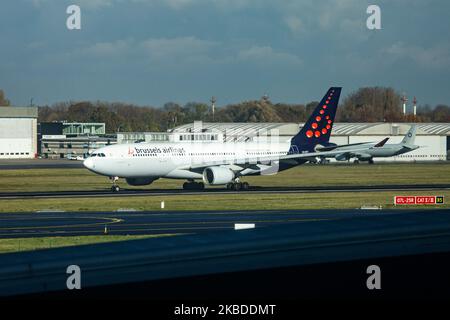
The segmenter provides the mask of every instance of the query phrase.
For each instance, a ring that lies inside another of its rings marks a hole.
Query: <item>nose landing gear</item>
[[[117,184],[117,182],[119,178],[117,177],[110,177],[110,179],[112,182],[111,191],[114,192],[120,192],[120,188]]]

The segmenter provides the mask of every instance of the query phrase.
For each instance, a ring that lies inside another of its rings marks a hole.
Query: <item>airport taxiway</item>
[[[188,191],[180,189],[123,189],[119,192],[113,192],[107,189],[103,190],[62,191],[24,192],[0,192],[0,199],[16,199],[39,198],[76,198],[99,197],[120,197],[143,196],[165,196],[188,195],[211,194],[257,193],[261,194],[278,193],[316,193],[339,192],[373,192],[396,191],[433,191],[450,190],[450,184],[402,184],[400,185],[375,185],[327,186],[313,186],[291,187],[265,187],[251,186],[249,190],[233,191],[222,188],[207,188],[204,190],[197,190]]]
[[[329,220],[336,220],[351,219],[363,216],[378,216],[395,215],[419,211],[417,210],[372,210],[344,209],[342,210],[262,210],[240,211],[200,211],[196,212],[184,211],[130,212],[51,212],[29,213],[9,213],[0,215],[0,238],[46,237],[53,236],[68,236],[99,235],[104,234],[106,228],[107,233],[111,235],[176,234],[185,234],[211,232],[234,229],[236,223],[243,224],[255,224],[256,228],[278,225],[289,225],[310,222],[317,222]],[[437,210],[443,213],[450,213],[450,210]]]
[[[31,216],[48,218],[42,226],[55,226],[62,223],[76,225],[83,224],[83,218],[92,216],[93,220],[84,223],[100,225],[110,218],[111,231],[114,226],[153,228],[167,222],[181,225],[185,222],[206,226],[223,222],[229,226],[237,220],[292,220],[266,227],[261,221],[254,230],[239,231],[211,229],[211,232],[165,237],[4,254],[0,255],[0,296],[35,293],[38,298],[53,291],[57,295],[75,297],[67,289],[67,265],[83,266],[83,290],[77,290],[81,297],[112,297],[166,299],[177,297],[183,300],[195,298],[254,298],[265,299],[327,297],[368,297],[373,302],[377,296],[366,287],[367,267],[374,264],[382,267],[382,296],[399,299],[406,295],[437,298],[449,297],[450,209],[423,209],[419,210],[382,210],[375,212],[352,210],[252,211],[230,212],[196,212],[135,213],[83,214],[75,213],[44,215],[16,215],[5,221],[12,227],[24,226],[33,227],[39,219],[29,220]],[[62,217],[60,221],[52,217]],[[80,229],[90,228],[86,225]]]

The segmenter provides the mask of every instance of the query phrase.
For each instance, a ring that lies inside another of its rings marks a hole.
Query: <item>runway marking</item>
[[[131,224],[126,224],[120,225],[109,230],[109,233],[126,232],[160,231],[165,230],[193,230],[216,229],[223,229],[232,228],[237,221],[202,221],[198,222],[181,222],[153,223]],[[7,230],[11,230],[15,233],[0,233],[0,236],[23,235],[29,236],[32,232],[23,232],[23,230],[35,231],[35,235],[63,233],[77,234],[78,233],[89,233],[96,232],[93,230],[70,230],[70,228],[104,226],[104,223],[96,223],[92,224],[55,226],[32,227],[0,228],[0,230],[6,231]],[[290,220],[250,220],[238,221],[240,223],[258,223],[267,224],[274,223],[305,222],[329,220],[333,219],[292,219]],[[69,230],[57,230],[49,232],[39,232],[44,229],[58,229],[60,228],[66,228]],[[212,226],[204,227],[203,224],[225,224],[230,226]],[[169,228],[138,228],[141,227],[147,227],[149,226],[169,226]],[[110,225],[122,222],[123,221],[112,221],[106,224]],[[176,227],[176,225],[189,225],[190,223],[193,227]],[[129,227],[139,227],[132,229],[120,229],[123,228],[127,228]],[[99,234],[101,231],[99,228]]]
[[[83,224],[79,224],[69,225],[65,224],[63,225],[45,226],[41,226],[19,227],[21,226],[13,227],[6,227],[0,228],[0,230],[33,230],[46,229],[69,228],[77,228],[86,227],[99,226],[110,225],[123,222],[125,220],[121,219],[114,218],[96,217],[76,217],[73,219],[88,219],[105,220],[110,222],[102,222]],[[69,219],[67,218],[59,218],[62,219]]]
[[[307,218],[305,219],[297,219],[275,220],[250,220],[228,221],[200,221],[172,222],[150,223],[146,223],[138,224],[140,223],[130,224],[124,224],[127,226],[146,226],[169,225],[174,225],[197,224],[223,224],[246,223],[276,223],[299,222],[322,221],[330,220],[334,219],[318,218]]]
[[[117,229],[123,227],[131,227],[164,226],[189,225],[193,225],[188,229],[201,229],[205,227],[195,225],[212,224],[229,224],[230,228],[235,223],[262,223],[266,224],[275,223],[303,222],[331,220],[333,219],[315,219],[299,219],[277,220],[256,220],[222,221],[200,221],[172,222],[150,223],[143,223],[125,224],[115,227],[108,231],[124,231]],[[116,224],[125,221],[120,219],[107,219],[110,220],[115,220],[105,223],[96,223],[86,224],[70,225],[48,226],[18,227],[14,227],[0,228],[1,231],[12,230],[18,232],[24,230],[34,230],[38,231],[42,229],[46,230],[49,229],[56,229],[65,228],[69,229],[73,228],[92,227]],[[87,232],[93,232],[89,230],[79,230],[75,231],[71,230],[58,230],[58,232],[72,233]],[[128,231],[143,231],[148,229],[137,228],[125,230]],[[172,229],[182,229],[186,227],[175,227]],[[10,235],[10,233],[0,233],[0,235]],[[165,229],[156,229],[160,231]],[[225,228],[224,226],[219,228]]]
[[[132,213],[128,214],[124,212],[120,214],[113,214],[114,216],[118,216],[123,217],[125,213],[127,217],[138,217],[159,216],[182,217],[188,215],[196,215],[200,216],[209,215],[213,216],[218,215],[238,215],[243,214],[268,215],[272,214],[289,215],[296,215],[301,216],[303,215],[314,214],[314,210],[303,209],[306,211],[311,211],[309,212],[298,212],[294,209],[289,209],[287,210],[258,210],[236,211],[232,210],[224,211],[189,211],[189,210],[181,212],[177,211],[177,212],[172,211],[172,212],[149,211],[140,213]],[[354,209],[340,209],[343,211],[338,214],[350,214],[345,211],[354,211]],[[77,212],[78,215],[80,213],[85,214],[89,214],[89,212]],[[324,212],[322,213],[327,215],[330,213]],[[323,209],[329,211],[329,209]]]

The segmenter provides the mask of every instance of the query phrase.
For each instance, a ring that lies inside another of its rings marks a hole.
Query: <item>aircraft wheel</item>
[[[238,191],[241,190],[242,184],[240,183],[237,183],[233,184],[233,189],[234,191]]]
[[[200,190],[204,190],[205,188],[205,184],[202,182],[198,183],[197,184],[197,189]]]
[[[116,192],[120,192],[120,187],[116,185],[111,187],[111,191]]]
[[[226,186],[227,190],[232,190],[233,188],[233,184],[232,183],[228,183]]]
[[[372,159],[370,159],[369,162],[369,164],[374,164],[374,160]]]
[[[250,186],[249,186],[248,182],[243,182],[242,185],[242,190],[248,190]]]
[[[359,164],[359,160],[355,159],[357,160],[354,160],[354,164]]]

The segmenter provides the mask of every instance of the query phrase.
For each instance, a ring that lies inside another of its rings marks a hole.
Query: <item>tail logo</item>
[[[315,145],[320,144],[326,145],[329,141],[338,104],[341,91],[341,87],[331,87],[325,94],[315,108],[310,116],[306,121],[301,129],[291,140],[291,144],[298,146],[300,151],[312,151]]]
[[[311,123],[311,129],[313,130],[308,130],[305,134],[307,138],[311,138],[314,137],[318,138],[322,135],[325,135],[331,128],[331,124],[332,122],[329,115],[325,115],[325,110],[327,109],[327,105],[331,102],[333,94],[333,90],[327,98],[327,99],[319,112],[320,115],[316,116],[315,119],[316,122]],[[318,129],[319,125],[321,124],[322,120],[326,120],[326,124],[322,129]]]

